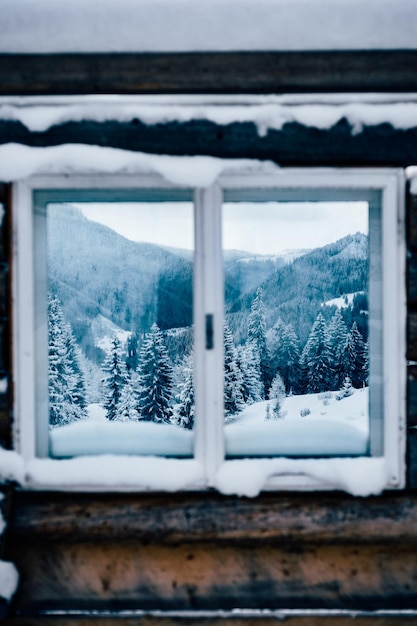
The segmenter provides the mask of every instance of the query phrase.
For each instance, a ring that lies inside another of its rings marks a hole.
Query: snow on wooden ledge
[[[186,187],[201,188],[210,186],[225,169],[231,170],[235,169],[240,170],[244,167],[253,170],[269,168],[276,171],[277,166],[269,162],[240,159],[224,159],[203,156],[179,157],[131,152],[119,149],[77,144],[66,144],[44,148],[36,148],[14,143],[10,143],[0,146],[0,180],[7,182],[17,181],[39,173],[59,174],[76,173],[103,173],[107,174],[124,173],[156,173],[172,184]]]
[[[271,479],[278,478],[284,479],[283,483],[287,482],[287,488],[291,488],[296,482],[290,478],[297,477],[301,483],[309,479],[315,489],[332,489],[345,491],[353,495],[362,497],[380,494],[388,482],[388,473],[385,459],[381,458],[364,458],[294,459],[283,458],[254,460],[245,459],[226,462],[218,472],[214,485],[222,494],[255,497],[260,493]]]
[[[0,119],[20,122],[31,132],[44,132],[54,126],[70,122],[92,121],[102,123],[113,121],[128,123],[136,119],[147,125],[165,124],[172,122],[186,123],[195,120],[205,120],[220,125],[251,122],[256,126],[260,136],[265,136],[270,129],[279,131],[287,123],[295,122],[305,126],[324,130],[332,127],[343,119],[348,120],[354,134],[361,132],[364,126],[372,126],[389,122],[396,130],[417,127],[417,104],[415,94],[398,96],[394,100],[388,95],[378,96],[364,95],[353,97],[347,95],[339,97],[302,95],[296,97],[282,96],[208,97],[204,96],[184,97],[155,96],[151,97],[91,96],[60,98],[7,98],[0,100]]]
[[[109,455],[85,456],[67,460],[35,459],[25,461],[15,452],[0,450],[0,481],[16,481],[26,488],[32,489],[98,491],[162,491],[171,492],[187,490],[203,490],[206,486],[203,466],[195,460],[168,459],[161,457],[141,457]],[[256,497],[267,485],[268,480],[275,477],[305,477],[313,479],[316,489],[332,489],[341,490],[362,497],[381,493],[388,483],[388,472],[385,458],[357,458],[297,459],[280,458],[270,459],[247,459],[227,461],[220,467],[212,486],[225,495]]]

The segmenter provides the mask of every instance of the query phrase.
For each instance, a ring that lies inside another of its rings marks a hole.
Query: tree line
[[[280,400],[284,395],[346,390],[346,386],[359,388],[368,384],[368,348],[355,322],[348,328],[339,309],[327,324],[322,314],[318,314],[303,349],[292,325],[286,324],[280,319],[267,332],[261,287],[251,303],[246,341],[237,346],[228,324],[224,324],[224,410],[226,419],[236,416],[248,405],[268,399],[272,401],[272,415],[268,409],[268,417],[279,417]],[[109,421],[144,421],[177,425],[192,430],[194,423],[193,351],[174,365],[168,354],[163,333],[155,322],[145,337],[138,357],[132,361],[131,345],[122,346],[117,338],[112,339],[111,348],[102,367],[103,406]],[[70,326],[65,320],[59,301],[51,296],[48,303],[49,340],[49,409],[51,426],[63,425],[86,417],[86,387],[81,364],[81,356]]]

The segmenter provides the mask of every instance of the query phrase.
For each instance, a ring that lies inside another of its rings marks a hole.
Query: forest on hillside
[[[101,403],[108,421],[133,421],[172,424],[191,430],[194,424],[192,301],[192,260],[185,255],[156,245],[129,241],[105,226],[90,221],[78,210],[69,206],[48,215],[49,335],[49,410],[51,428],[87,418],[87,406],[92,401]],[[282,258],[254,259],[244,252],[225,255],[224,394],[225,420],[237,416],[247,406],[269,400],[268,419],[280,418],[283,397],[333,391],[343,397],[368,384],[367,280],[368,276],[367,236],[357,232],[324,247],[302,253],[291,261]],[[104,320],[107,335],[99,338],[95,333],[98,319]],[[342,296],[342,306],[330,303]]]

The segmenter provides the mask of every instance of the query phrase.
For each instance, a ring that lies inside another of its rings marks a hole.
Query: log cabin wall
[[[20,585],[4,623],[17,626],[94,624],[159,625],[268,625],[284,618],[289,626],[417,624],[417,435],[417,367],[409,365],[408,416],[407,489],[364,500],[336,493],[264,494],[252,500],[205,494],[100,494],[30,493],[14,488],[7,495],[8,529],[2,544],[3,557],[16,563],[20,573]],[[411,51],[337,53],[280,53],[145,55],[0,55],[0,95],[38,95],[103,93],[230,93],[417,92],[417,53]],[[0,143],[16,142],[37,146],[84,143],[166,154],[203,154],[225,157],[266,158],[287,166],[405,166],[417,164],[417,127],[400,131],[387,124],[366,127],[356,134],[345,119],[326,131],[291,123],[261,138],[252,123],[237,123],[222,127],[206,121],[147,126],[139,122],[69,122],[42,132],[30,132],[18,122],[4,120],[0,122]],[[10,195],[8,185],[0,185],[0,200],[6,210],[0,237],[0,377],[11,381],[10,312]],[[417,198],[407,194],[408,360],[417,362]],[[0,397],[0,438],[3,445],[10,446],[12,410],[11,384]]]

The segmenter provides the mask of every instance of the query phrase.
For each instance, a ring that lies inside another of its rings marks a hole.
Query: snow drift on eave
[[[223,159],[202,156],[184,157],[145,154],[138,152],[131,152],[119,149],[77,144],[66,144],[43,148],[31,147],[13,143],[0,145],[0,180],[7,182],[20,180],[40,173],[59,174],[76,173],[101,173],[105,174],[134,173],[157,174],[172,184],[185,187],[202,188],[210,186],[225,169],[241,171],[242,167],[255,171],[260,168],[277,169],[272,163],[265,162],[261,163],[255,160]]]
[[[256,0],[211,0],[205,3],[198,3],[191,0],[91,0],[74,0],[64,3],[60,0],[2,0],[2,16],[0,22],[0,52],[14,53],[91,52],[163,52],[202,51],[323,50],[417,49],[417,13],[415,0],[320,0]]]
[[[353,134],[357,134],[366,126],[374,126],[387,123],[399,130],[417,127],[417,102],[408,97],[401,101],[392,101],[375,97],[373,101],[350,101],[347,96],[344,101],[335,102],[323,96],[322,102],[312,101],[306,96],[297,98],[295,102],[289,102],[284,98],[270,96],[249,98],[245,101],[239,98],[231,99],[226,103],[221,100],[200,98],[193,101],[179,98],[155,97],[151,100],[144,98],[104,97],[88,97],[68,98],[67,101],[52,99],[3,99],[0,103],[0,119],[20,122],[31,132],[43,132],[54,126],[70,122],[92,121],[102,123],[113,121],[124,123],[138,120],[147,125],[165,124],[173,122],[185,123],[196,120],[202,120],[224,126],[236,123],[254,123],[260,136],[265,136],[269,130],[281,130],[285,124],[294,122],[304,126],[325,130],[331,128],[345,118],[350,125]]]

